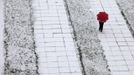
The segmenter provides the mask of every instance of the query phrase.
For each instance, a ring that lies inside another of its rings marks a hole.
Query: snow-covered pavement
[[[101,39],[101,44],[102,44],[104,51],[105,49],[105,54],[108,61],[109,68],[111,69],[112,75],[134,75],[134,40],[131,34],[123,17],[121,14],[119,9],[117,5],[115,0],[101,0],[103,6],[106,11],[107,13],[108,11],[109,17],[109,21],[104,25],[104,29],[102,33],[98,32],[99,36],[100,41]],[[95,16],[98,12],[103,10],[101,6],[101,4],[99,0],[89,0],[91,1],[91,5],[92,9],[95,14]]]
[[[35,20],[34,24],[35,34],[36,47],[36,51],[38,55],[39,59],[38,64],[39,62],[39,73],[42,75],[82,75],[79,58],[79,55],[76,53],[78,53],[75,47],[75,45],[73,39],[72,30],[71,26],[69,26],[68,20],[65,9],[64,2],[63,0],[32,0],[34,1],[33,4],[34,16]]]
[[[3,5],[4,7],[3,0],[0,0],[0,75],[3,75],[4,67],[4,57],[3,44],[3,36],[4,22],[4,16],[3,9],[4,9]]]

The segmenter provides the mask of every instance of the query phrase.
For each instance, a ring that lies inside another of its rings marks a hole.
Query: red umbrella
[[[101,22],[106,22],[108,19],[108,15],[104,10],[103,12],[99,12],[97,15],[97,20]]]

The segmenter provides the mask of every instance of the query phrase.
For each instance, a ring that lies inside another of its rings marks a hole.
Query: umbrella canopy
[[[104,12],[99,12],[97,15],[97,20],[101,22],[106,22],[108,19],[108,14],[107,13],[103,11]]]

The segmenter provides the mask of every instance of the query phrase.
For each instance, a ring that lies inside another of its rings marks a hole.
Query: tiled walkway
[[[99,34],[99,38],[101,41],[101,45],[102,43],[103,48],[105,51],[106,58],[108,61],[109,66],[110,66],[109,68],[111,69],[112,75],[134,75],[134,40],[127,26],[127,24],[126,24],[124,19],[120,12],[120,11],[115,1],[116,0],[101,0],[102,4],[103,4],[104,8],[109,15],[109,20],[104,26],[104,31],[102,33],[98,32]],[[94,13],[97,14],[100,10],[101,12],[102,8],[99,0],[90,0],[91,2],[91,6]]]
[[[0,75],[4,74],[3,73],[4,67],[4,53],[3,49],[4,51],[3,46],[3,36],[4,22],[4,18],[3,7],[4,3],[3,5],[3,0],[0,0]]]
[[[42,75],[82,75],[80,66],[79,57],[77,53],[78,53],[75,48],[75,47],[71,30],[71,26],[69,26],[67,17],[63,0],[32,0],[35,2],[33,2],[35,21],[34,25],[35,31],[35,39],[37,48],[36,48],[39,58],[39,73]]]

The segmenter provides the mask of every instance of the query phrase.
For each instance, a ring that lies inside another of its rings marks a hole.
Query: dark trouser
[[[104,22],[99,22],[99,31],[101,31],[102,33]]]

